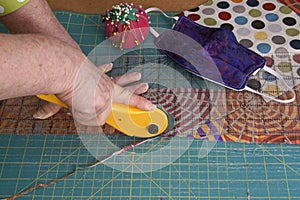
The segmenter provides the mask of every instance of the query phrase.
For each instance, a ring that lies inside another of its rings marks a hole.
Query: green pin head
[[[122,3],[118,5],[112,7],[112,9],[108,11],[106,16],[106,20],[110,20],[113,23],[118,22],[122,25],[123,25],[131,21],[132,20],[137,20],[136,12],[139,11],[135,8],[131,6],[133,5],[129,4],[122,4]]]

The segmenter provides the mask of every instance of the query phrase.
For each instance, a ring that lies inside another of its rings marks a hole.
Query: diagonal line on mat
[[[292,171],[299,176],[300,176],[300,172],[299,172],[295,169],[292,167],[287,163],[282,160],[275,155],[271,153],[271,152],[266,149],[265,149],[263,145],[258,145],[262,150],[266,152],[271,156],[274,158],[280,163]]]
[[[141,169],[137,166],[135,165],[136,168],[140,169],[141,174],[142,174],[148,178],[153,184],[157,186],[157,188],[161,190],[163,192],[169,197],[167,198],[173,199],[168,192],[167,192],[157,183],[149,176]]]
[[[190,187],[186,180],[187,179],[184,179],[182,175],[181,175],[179,170],[178,169],[175,165],[171,166],[175,168],[175,169],[179,174],[180,181],[181,179],[183,183],[189,188],[189,192],[193,194],[191,195],[193,195],[195,199],[197,199],[197,195],[192,191],[194,190],[190,190]],[[189,198],[190,200],[190,195]]]
[[[43,176],[50,172],[56,167],[63,163],[63,161],[64,161],[69,158],[77,152],[83,147],[85,146],[83,145],[80,146],[71,153],[58,162],[52,167],[47,170],[43,173],[34,179],[29,183],[21,189],[19,191],[21,192],[25,190],[40,179]]]
[[[106,189],[104,188],[108,185],[123,173],[121,170],[120,172],[113,177],[105,184],[100,187],[97,191],[92,194],[90,194],[92,195],[87,198],[90,199],[94,197],[95,197],[96,194],[104,189]]]
[[[115,179],[113,178],[116,178],[124,172],[121,171],[109,181],[104,185],[101,187],[96,191],[92,194],[90,195],[88,199],[90,199],[94,197],[95,197],[95,195],[101,191],[109,184]],[[123,170],[125,170],[129,168],[130,167],[132,166],[130,164],[128,167]],[[102,163],[105,164],[105,163],[106,162]],[[128,160],[130,161],[129,158]]]
[[[155,147],[163,143],[161,142],[156,143],[158,144],[152,145],[151,144],[151,148],[149,148],[146,152],[142,154],[144,156],[139,156],[137,160],[136,158],[136,161],[140,160],[142,158],[149,152],[150,152],[155,149]]]
[[[167,198],[173,199],[163,188],[150,177],[144,172],[143,171],[143,170],[133,163],[130,164],[132,165],[128,165],[128,167],[123,170],[125,170],[133,167],[133,166],[138,169],[139,169],[140,173],[144,175],[145,176],[164,193],[169,197]],[[114,180],[112,178],[109,182],[104,185],[91,195],[88,199],[90,199],[94,197],[95,197],[96,194],[105,188],[105,186],[106,186]],[[118,177],[121,173],[122,175],[122,171],[119,171],[121,172],[117,174],[114,178]],[[128,159],[128,161],[130,161],[133,159]]]

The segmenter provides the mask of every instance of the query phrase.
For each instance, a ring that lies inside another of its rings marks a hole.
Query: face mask
[[[211,28],[203,26],[183,16],[181,17],[174,17],[177,21],[171,30],[162,32],[160,35],[153,28],[149,29],[156,38],[154,44],[160,50],[171,59],[186,70],[200,77],[218,84],[230,89],[238,91],[246,90],[264,96],[265,98],[277,101],[281,103],[289,103],[295,100],[295,93],[293,89],[287,85],[283,78],[275,71],[266,66],[265,65],[265,59],[256,53],[239,44],[231,30],[224,28]],[[274,76],[278,78],[278,83],[282,83],[287,89],[293,93],[293,97],[289,99],[278,99],[275,97],[268,94],[257,91],[247,86],[247,82],[251,76],[255,74],[262,69],[266,71]],[[161,10],[153,8],[146,10],[147,12]]]

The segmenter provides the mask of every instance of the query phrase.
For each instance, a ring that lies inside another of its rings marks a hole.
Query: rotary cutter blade
[[[175,118],[169,113],[164,109],[162,108],[160,108],[165,114],[167,117],[168,121],[168,125],[165,131],[164,132],[166,133],[172,130],[175,126]]]
[[[174,126],[175,121],[173,116],[160,108],[156,108],[151,111],[144,111],[128,105],[117,103],[112,103],[112,110],[106,122],[108,124],[116,129],[121,132],[129,136],[133,136],[137,137],[146,138],[153,137],[159,135],[172,129]],[[36,95],[42,99],[54,103],[67,108],[67,105],[61,101],[54,95],[50,94],[51,95]]]

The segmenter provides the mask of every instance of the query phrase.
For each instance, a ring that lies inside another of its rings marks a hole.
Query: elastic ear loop
[[[266,66],[265,66],[261,69],[275,76],[278,80],[282,82],[287,89],[293,93],[293,97],[290,99],[285,100],[277,99],[277,97],[272,96],[265,93],[262,93],[247,86],[246,85],[245,90],[261,95],[272,100],[276,101],[280,103],[290,103],[294,101],[296,97],[295,91],[289,86],[288,86],[286,82],[282,77],[282,76],[272,69]],[[295,2],[297,3],[285,4],[285,6],[290,7],[300,4],[300,2]]]
[[[278,80],[282,82],[287,89],[292,92],[293,96],[291,99],[283,100],[273,96],[269,95],[265,93],[260,92],[251,88],[247,86],[245,86],[245,90],[262,96],[280,103],[290,103],[294,101],[296,97],[295,91],[290,87],[282,77],[282,76],[275,71],[270,68],[266,66],[265,66],[261,69],[275,76]],[[146,13],[148,13],[153,11],[157,11],[162,13],[165,17],[172,19],[175,19],[176,21],[180,18],[176,16],[174,17],[169,16],[160,9],[155,7],[152,7],[145,10]],[[154,28],[150,27],[150,31],[156,38],[160,35],[159,34]]]
[[[176,21],[180,18],[176,16],[173,17],[168,15],[163,11],[159,8],[155,7],[152,7],[145,10],[146,14],[147,13],[155,11],[161,12],[164,16],[171,19],[175,19]]]
[[[289,86],[283,78],[282,76],[272,69],[266,66],[265,66],[261,69],[271,74],[276,77],[279,81],[283,83],[286,89],[287,87],[288,91],[291,91],[293,95],[293,97],[292,98],[284,100],[283,99],[279,99],[276,97],[269,95],[265,93],[260,92],[249,87],[250,86],[245,86],[245,90],[246,90],[253,93],[258,94],[271,100],[273,100],[280,103],[290,103],[294,101],[296,97],[295,91]]]
[[[160,9],[156,7],[152,7],[145,10],[146,14],[147,13],[155,11],[157,11],[161,13],[167,18],[173,19],[177,21],[179,18],[180,17],[175,16],[173,17],[168,15],[163,11]],[[156,39],[159,35],[159,34],[155,29],[150,26],[150,31],[154,37],[155,35]]]

